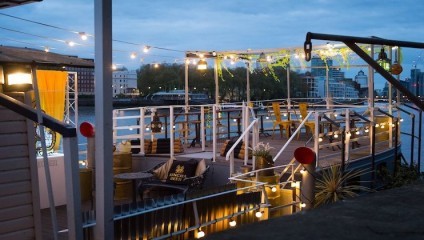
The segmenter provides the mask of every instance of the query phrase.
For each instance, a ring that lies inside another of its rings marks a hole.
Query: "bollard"
[[[295,150],[294,155],[295,159],[303,165],[304,169],[302,172],[301,191],[301,208],[307,210],[313,208],[315,193],[315,177],[316,155],[314,151],[309,148],[305,147],[300,147]]]
[[[94,139],[95,134],[94,127],[91,123],[87,122],[83,122],[80,126],[80,130],[81,134],[85,137],[87,137],[87,167],[91,169],[95,169],[95,137]]]

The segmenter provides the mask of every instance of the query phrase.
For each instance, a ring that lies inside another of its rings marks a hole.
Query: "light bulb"
[[[135,59],[137,55],[135,54],[137,53],[131,53],[130,57],[131,59]]]
[[[334,136],[335,140],[336,139],[339,137],[337,133],[335,133]]]
[[[274,185],[271,189],[272,192],[276,192],[277,190],[277,189]]]
[[[364,130],[367,134],[369,131],[369,129],[367,128]]]
[[[300,206],[301,208],[305,208],[306,207],[306,203],[301,203]]]
[[[401,117],[400,122],[403,122],[405,120],[402,118]]]
[[[377,123],[376,125],[375,123],[375,127],[378,127],[381,126]]]
[[[146,53],[148,53],[150,49],[150,46],[144,46],[143,48],[143,52]]]
[[[319,137],[318,141],[321,142],[323,141],[323,138],[321,137]]]
[[[262,213],[261,211],[257,211],[255,214],[255,215],[257,218],[261,218],[263,214]]]
[[[86,33],[84,32],[80,32],[79,34],[82,40],[87,40],[87,38],[88,38]]]
[[[306,170],[305,169],[301,169],[300,172],[302,174],[306,173]]]
[[[197,233],[197,238],[200,239],[198,238],[203,238],[205,236],[205,232],[200,229],[199,229]]]
[[[237,222],[233,219],[231,219],[229,223],[230,228],[231,227],[235,227],[237,224]]]
[[[76,44],[72,41],[69,41],[67,42],[68,46],[72,47]]]

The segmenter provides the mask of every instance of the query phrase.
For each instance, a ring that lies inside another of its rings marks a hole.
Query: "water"
[[[79,107],[79,123],[86,121],[95,124],[94,107]],[[401,134],[400,138],[402,143],[402,148],[401,146],[402,153],[409,165],[411,158],[411,137],[405,134]],[[401,132],[411,134],[412,120],[409,114],[401,112],[401,116],[404,120],[401,124]],[[419,129],[419,125],[424,123],[424,119],[419,124],[419,112],[405,106],[402,106],[402,108],[409,112],[415,115],[415,135],[418,136]],[[413,158],[416,163],[418,159],[418,139],[414,139]],[[82,145],[79,150],[83,151],[85,150],[86,138],[84,137],[78,132],[78,142]],[[421,166],[421,171],[424,171],[424,162],[423,160],[424,156],[423,152],[424,148],[422,145],[421,156],[422,161]],[[270,128],[266,125],[273,123],[265,122],[265,128],[268,129]],[[424,138],[424,126],[422,129],[422,135]],[[232,131],[235,130],[236,126],[232,126]],[[138,111],[134,111],[134,115],[139,113]],[[129,124],[134,124],[133,122]]]

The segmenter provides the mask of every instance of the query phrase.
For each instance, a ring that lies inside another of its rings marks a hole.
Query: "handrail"
[[[243,132],[237,140],[233,145],[228,151],[226,155],[226,160],[228,161],[232,152],[233,152],[236,147],[240,142],[246,134],[250,132],[250,129],[252,129],[254,125],[254,124],[258,122],[258,120],[257,118],[253,120],[249,125]]]
[[[273,159],[274,163],[276,161],[281,154],[287,147],[291,142],[296,135],[304,125],[308,119],[314,112],[309,112],[308,114],[300,124],[299,126],[287,141],[285,144],[276,155]]]
[[[0,105],[2,105],[10,110],[15,112],[33,121],[39,124],[36,111],[32,108],[25,104],[11,97],[4,94],[5,93],[0,93]],[[54,131],[60,133],[64,137],[77,137],[76,128],[68,126],[57,120],[42,112],[43,125],[48,128]]]

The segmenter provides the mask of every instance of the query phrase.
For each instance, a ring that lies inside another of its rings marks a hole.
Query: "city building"
[[[422,70],[414,68],[416,69],[411,69],[410,80],[411,85],[411,89],[410,89],[413,94],[417,96],[424,96],[424,72],[422,72],[420,71]]]
[[[77,87],[78,95],[94,95],[94,68],[90,68],[72,67],[67,67],[67,71],[70,72],[76,72],[77,76]],[[84,60],[92,61],[94,65],[94,63],[94,59],[86,59]]]
[[[359,93],[359,97],[364,98],[368,96],[368,77],[369,76],[365,75],[364,71],[360,70],[357,75],[356,75],[354,79],[355,83],[360,87],[358,87]]]
[[[114,71],[113,74],[112,78],[113,86],[113,97],[122,96],[138,96],[139,92],[137,86],[137,74],[135,70],[131,70],[133,71]]]

